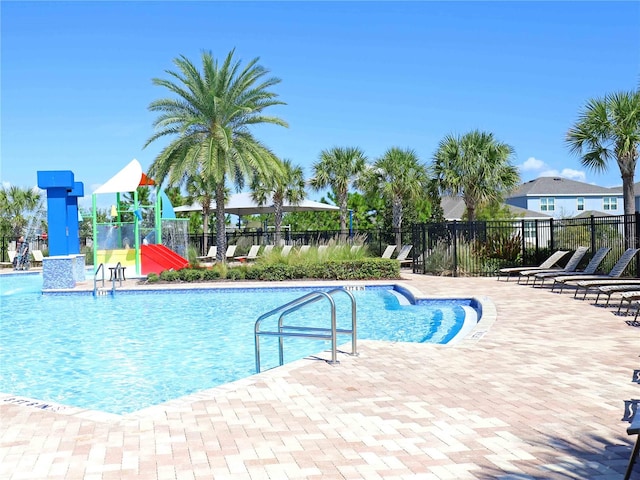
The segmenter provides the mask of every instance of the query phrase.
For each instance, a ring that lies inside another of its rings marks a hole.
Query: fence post
[[[640,248],[640,240],[639,236],[640,230],[640,212],[636,211],[634,215],[634,248]],[[635,257],[636,267],[636,277],[640,277],[640,259],[637,254]]]
[[[459,276],[457,274],[458,265],[457,256],[457,221],[455,220],[454,219],[452,228],[453,240],[453,276],[455,277]]]
[[[551,251],[555,251],[555,244],[554,225],[554,217],[550,218],[550,237],[551,247]]]
[[[526,234],[525,227],[525,221],[523,218],[521,221],[521,262],[523,266],[525,265],[526,245],[525,232]]]
[[[591,242],[591,251],[592,253],[591,255],[592,257],[596,250],[596,244],[595,223],[595,216],[591,214],[590,218]]]

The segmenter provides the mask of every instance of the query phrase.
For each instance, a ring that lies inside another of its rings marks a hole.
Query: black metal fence
[[[412,244],[412,271],[417,273],[458,276],[494,275],[501,267],[537,265],[558,249],[574,250],[581,246],[589,246],[589,252],[583,261],[585,265],[597,249],[606,246],[612,249],[601,265],[602,272],[608,272],[627,247],[640,247],[640,212],[632,215],[540,220],[517,220],[462,222],[456,221],[440,223],[415,224],[399,232],[379,229],[346,231],[331,230],[305,231],[282,231],[281,242],[290,245],[318,245],[336,243],[349,243],[367,246],[371,255],[380,256],[388,244]],[[249,230],[228,230],[227,235],[227,245],[236,244],[240,255],[246,253],[252,244],[266,245],[275,243],[273,231]],[[205,236],[191,234],[188,242],[201,255],[205,255]],[[0,246],[0,257],[4,263],[8,260],[8,251],[16,239],[2,238]],[[640,276],[640,255],[637,255],[634,262],[627,267],[626,275]],[[31,249],[46,250],[46,240],[39,237],[29,241]],[[216,241],[215,234],[210,234],[206,240],[206,246],[215,245]],[[90,240],[81,239],[81,246],[92,244]]]
[[[433,224],[417,224],[412,227],[413,272],[456,276],[461,275],[494,275],[500,267],[537,265],[557,250],[574,250],[580,246],[589,246],[589,253],[582,262],[586,264],[597,249],[604,246],[612,248],[600,267],[603,272],[608,272],[626,248],[639,246],[640,213],[629,215],[564,219],[472,222],[452,222]],[[637,276],[640,271],[640,254],[624,274]]]

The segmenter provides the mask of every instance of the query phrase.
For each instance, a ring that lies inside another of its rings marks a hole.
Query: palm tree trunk
[[[226,232],[225,217],[224,180],[217,184],[216,189],[216,224],[217,228],[216,235],[216,242],[217,248],[216,259],[219,263],[225,261],[226,257]]]
[[[273,202],[275,210],[274,215],[274,245],[279,246],[281,239],[281,227],[283,215],[283,210],[282,199],[274,197]]]
[[[203,251],[200,255],[206,255],[208,251],[208,244],[209,222],[209,212],[210,210],[208,206],[203,207]]]
[[[402,218],[402,199],[399,197],[394,197],[392,204],[392,220],[393,228],[395,232],[396,236],[396,245],[402,245],[402,236],[401,232]]]
[[[623,188],[623,192],[624,212],[626,220],[625,223],[626,226],[625,231],[625,248],[635,248],[637,241],[635,238],[634,231],[633,221],[629,221],[635,212],[634,172],[626,172],[622,174]]]
[[[347,207],[347,191],[340,193],[339,200],[339,204],[340,212],[339,210],[340,222],[340,241],[343,242],[346,240],[346,229]]]

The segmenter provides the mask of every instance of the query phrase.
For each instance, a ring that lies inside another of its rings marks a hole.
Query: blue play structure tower
[[[84,187],[82,182],[75,182],[73,171],[37,171],[38,187],[47,190],[47,217],[48,227],[49,257],[45,257],[43,261],[43,289],[74,288],[77,282],[85,279],[85,256],[80,254],[78,211],[78,198],[84,197]]]

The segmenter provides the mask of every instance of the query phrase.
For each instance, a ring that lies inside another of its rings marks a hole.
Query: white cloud
[[[555,169],[549,170],[544,171],[539,174],[540,177],[553,177],[553,176],[566,178],[582,182],[586,182],[586,176],[585,172],[567,168],[564,168],[561,172]]]
[[[541,160],[537,159],[534,157],[529,157],[520,167],[520,169],[524,171],[533,170],[539,170],[545,167],[545,163]]]

